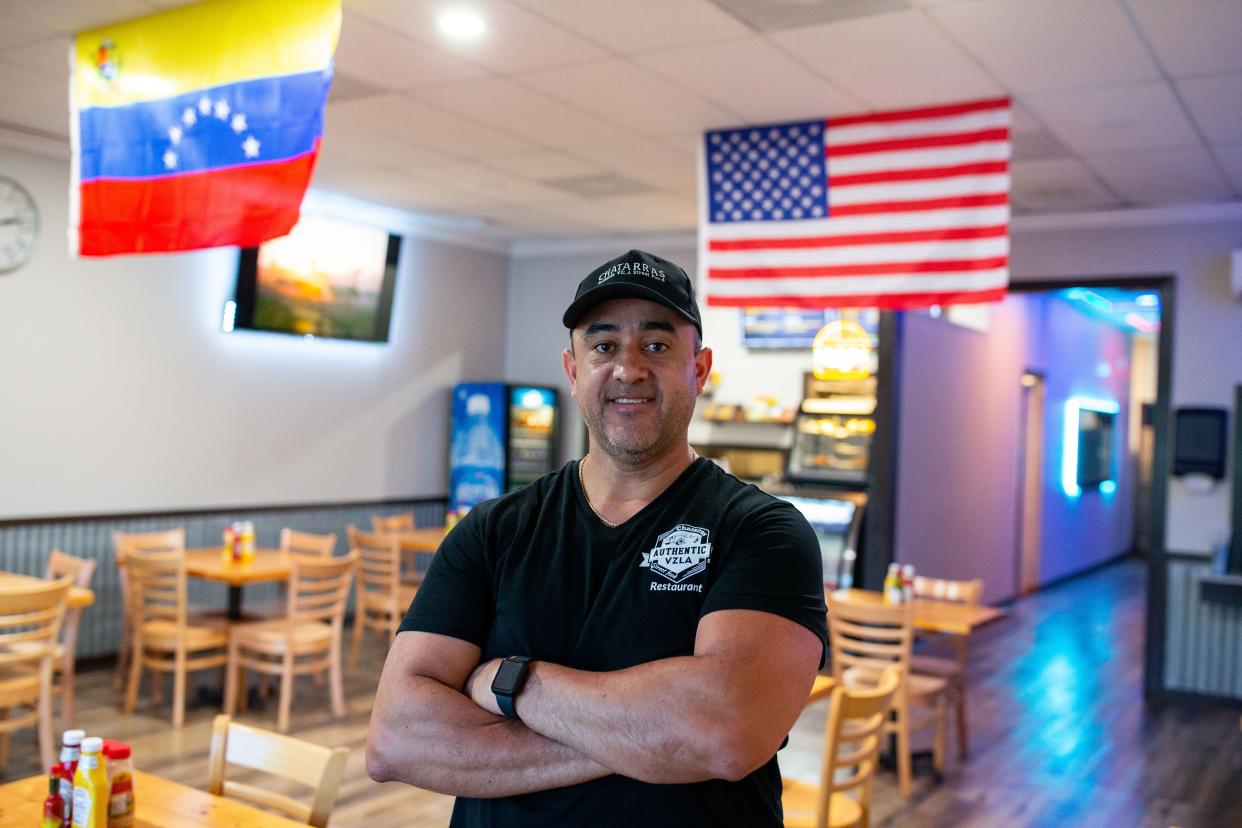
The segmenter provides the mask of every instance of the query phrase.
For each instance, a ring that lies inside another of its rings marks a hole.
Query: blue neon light
[[[1112,401],[1079,397],[1072,397],[1065,402],[1065,421],[1063,445],[1062,474],[1062,487],[1067,496],[1076,497],[1081,494],[1081,488],[1078,484],[1079,446],[1079,418],[1081,410],[1087,410],[1116,415],[1119,411],[1119,405]],[[1117,488],[1114,480],[1105,480],[1100,485],[1100,492],[1110,495]]]

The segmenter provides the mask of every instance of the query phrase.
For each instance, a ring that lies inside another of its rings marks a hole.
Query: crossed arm
[[[455,638],[408,631],[397,636],[384,668],[372,716],[367,752],[367,770],[376,781],[398,780],[444,793],[475,797],[507,796],[575,784],[615,773],[654,783],[694,782],[713,778],[740,779],[772,757],[805,703],[822,652],[815,634],[794,622],[765,612],[726,610],[708,614],[698,624],[694,656],[664,659],[613,672],[588,672],[537,661],[515,706],[522,721],[510,721],[499,715],[490,688],[498,662],[478,663],[480,648]]]

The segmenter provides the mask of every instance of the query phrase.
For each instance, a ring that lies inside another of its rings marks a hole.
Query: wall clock
[[[33,253],[39,230],[39,219],[37,207],[30,193],[13,179],[0,175],[0,274],[12,272],[28,262]]]

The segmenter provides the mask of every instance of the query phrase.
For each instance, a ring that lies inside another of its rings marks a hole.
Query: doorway
[[[1020,380],[1023,395],[1020,410],[1017,507],[1018,513],[1016,547],[1015,595],[1026,595],[1039,588],[1040,562],[1044,441],[1044,411],[1046,388],[1044,375],[1039,371],[1026,370]]]

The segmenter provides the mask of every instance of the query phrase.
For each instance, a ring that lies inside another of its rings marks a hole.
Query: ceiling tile
[[[447,161],[442,163],[424,165],[414,174],[421,180],[428,181],[463,192],[516,203],[537,203],[542,199],[557,197],[561,195],[530,180],[507,174],[480,163],[469,161]]]
[[[639,14],[632,0],[516,0],[523,6],[572,30],[611,51],[622,54],[650,51],[670,46],[736,37],[747,33],[749,28],[708,0],[663,0],[643,5]]]
[[[1222,147],[1213,147],[1211,151],[1223,168],[1231,181],[1234,191],[1242,194],[1242,145]]]
[[[1217,144],[1229,144],[1242,143],[1242,86],[1242,74],[1229,74],[1181,80],[1176,83],[1194,119],[1210,143]]]
[[[0,50],[0,61],[16,64],[35,71],[49,80],[59,84],[64,94],[64,100],[68,99],[68,83],[70,75],[68,51],[70,43],[69,39],[63,36],[53,36],[24,46]]]
[[[1200,0],[1196,2],[1170,2],[1166,0],[1128,0],[1130,6],[1166,70],[1175,77],[1203,74],[1218,74],[1242,69],[1242,4],[1232,0]]]
[[[480,80],[423,90],[411,96],[495,127],[507,130],[549,147],[563,148],[614,140],[624,131],[616,125],[581,109],[527,88],[508,79],[492,77]]]
[[[322,152],[333,157],[350,160],[361,165],[379,168],[407,170],[415,170],[423,164],[442,162],[449,159],[446,154],[423,146],[411,144],[398,138],[381,133],[364,125],[353,119],[338,117],[331,105],[326,116]]]
[[[1020,93],[1093,87],[1154,80],[1161,76],[1131,22],[1116,0],[1039,0],[1035,2],[970,2],[930,7],[927,12],[1011,90]]]
[[[54,28],[13,17],[9,11],[7,3],[0,12],[0,50],[28,44],[45,38],[54,33]]]
[[[651,136],[723,127],[738,123],[741,117],[670,84],[665,80],[624,59],[609,59],[574,66],[523,74],[517,79],[531,87],[587,110],[623,127],[622,134]]]
[[[1138,152],[1120,155],[1094,156],[1084,159],[1084,163],[1094,170],[1119,194],[1129,201],[1144,204],[1179,202],[1199,202],[1224,199],[1231,197],[1231,189],[1205,150],[1196,146],[1182,149]]]
[[[576,149],[573,154],[595,162],[607,169],[648,184],[658,189],[668,191],[682,191],[695,188],[697,179],[697,156],[692,143],[685,149],[679,149],[666,143],[657,141],[635,141],[622,143],[602,145]]]
[[[605,171],[602,166],[583,160],[562,152],[544,151],[513,156],[488,159],[486,165],[511,174],[534,180],[596,174]]]
[[[443,0],[348,0],[347,7],[378,24],[405,34],[427,44],[497,72],[514,72],[599,58],[608,53],[588,43],[569,30],[506,0],[472,0],[470,6],[482,15],[487,27],[484,35],[475,42],[454,42],[439,34],[437,16],[445,5]]]
[[[1024,99],[1025,105],[1036,113],[1054,134],[1075,152],[1082,154],[1104,154],[1131,150],[1171,148],[1198,145],[1199,141],[1166,82],[1030,96]]]
[[[8,124],[31,127],[42,132],[67,138],[69,129],[68,90],[65,78],[51,77],[34,69],[6,63],[0,63],[0,120]]]
[[[1116,205],[1119,201],[1103,187],[1081,163],[1073,159],[1059,159],[1046,161],[1014,162],[1011,166],[1015,201],[1025,209],[1036,211],[1068,210]]]
[[[346,13],[343,19],[340,39],[334,59],[336,67],[342,72],[388,90],[406,90],[428,85],[484,76],[484,70],[456,57],[443,53],[353,14]]]
[[[40,0],[33,2],[26,0],[12,0],[4,3],[0,12],[5,18],[12,17],[62,33],[71,33],[152,14],[158,10],[134,0]]]
[[[770,34],[769,38],[805,62],[840,88],[877,109],[920,106],[998,96],[1005,91],[918,11],[909,11]]]
[[[809,26],[843,20],[866,17],[907,8],[910,0],[833,0],[829,2],[819,2],[804,0],[787,0],[775,2],[771,0],[715,0],[718,4],[760,31],[771,31]]]
[[[533,145],[521,138],[398,95],[390,94],[343,102],[328,106],[328,118],[355,120],[361,127],[373,129],[406,142],[438,150],[450,156],[461,158],[475,158],[510,155],[535,149]]]
[[[746,123],[764,123],[820,117],[857,111],[866,107],[858,100],[850,97],[763,38],[753,35],[747,38],[682,47],[633,57],[635,62],[707,99],[741,115]]]

